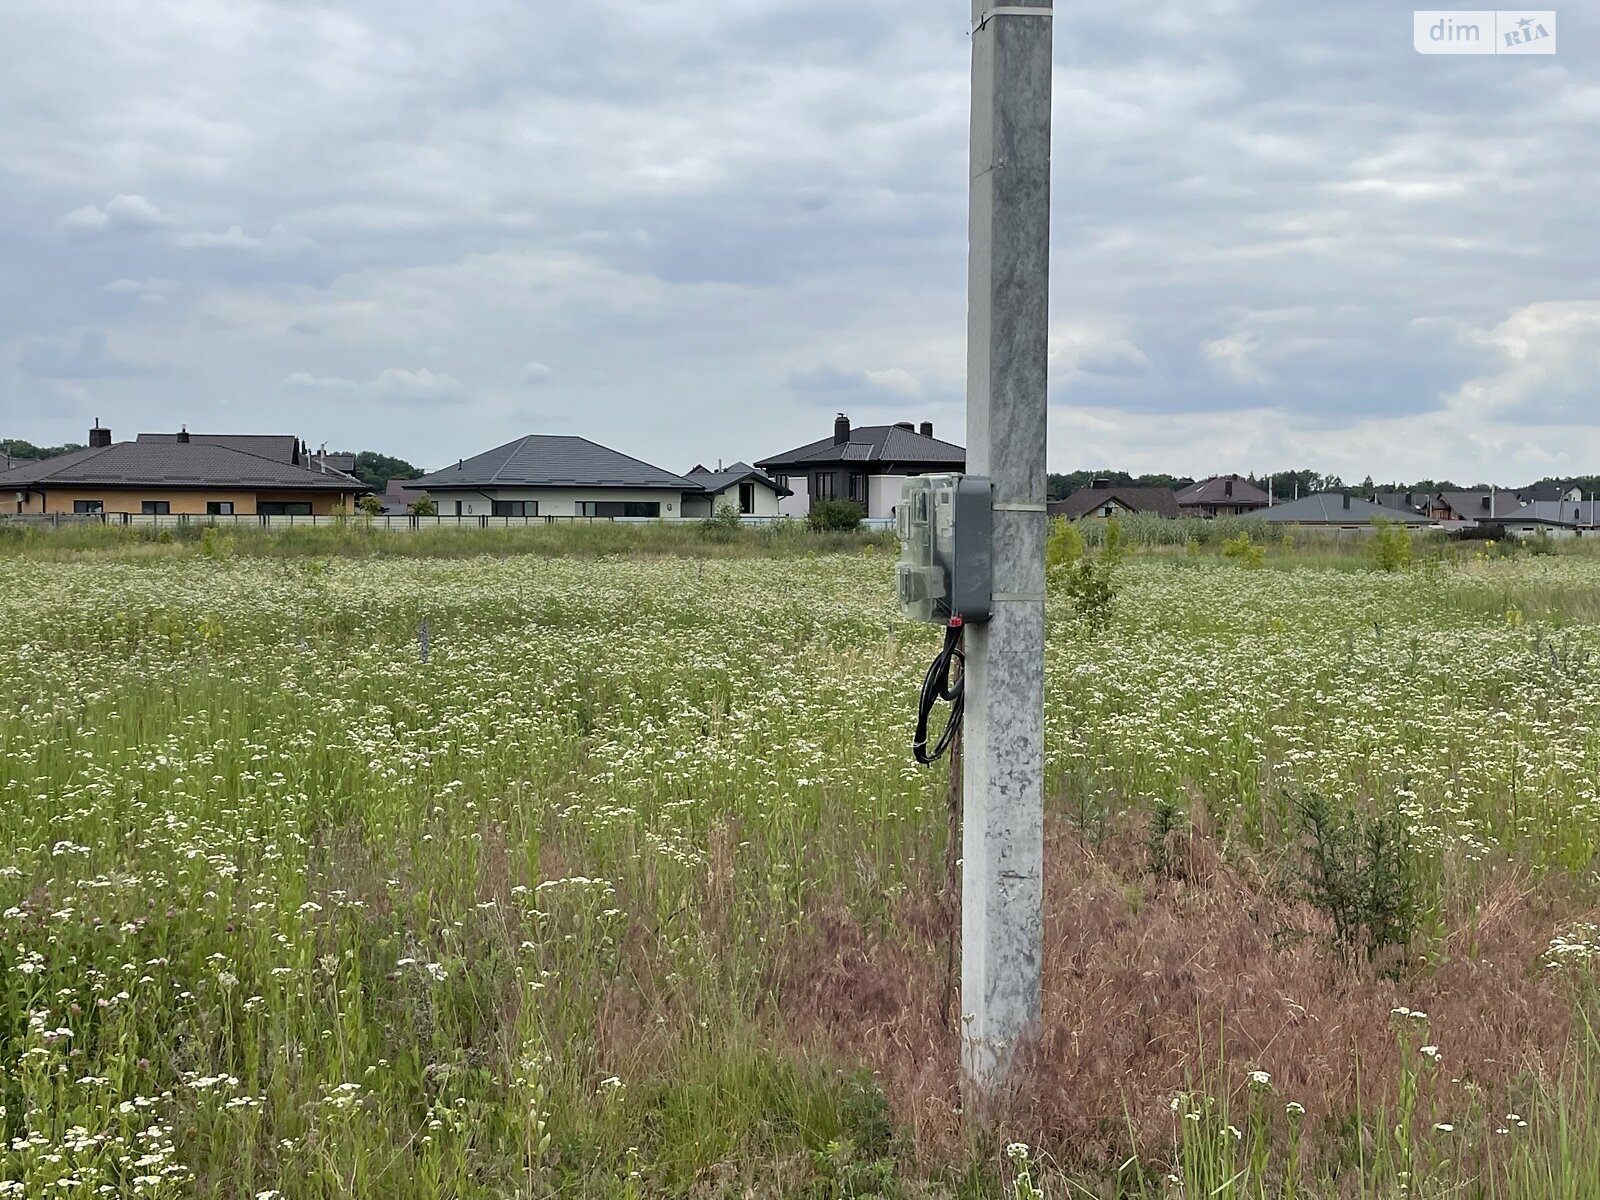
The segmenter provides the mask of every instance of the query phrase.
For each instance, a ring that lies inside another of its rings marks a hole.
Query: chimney
[[[1233,495],[1233,480],[1230,478],[1225,481],[1225,497],[1231,498]]]
[[[1110,488],[1110,481],[1106,478],[1096,478],[1092,480],[1091,487],[1092,490],[1106,490]]]
[[[835,420],[833,441],[835,445],[841,445],[847,443],[850,437],[850,423],[848,417],[843,413],[839,413]]]
[[[179,432],[176,436],[177,443],[184,444],[188,444],[191,440],[186,428],[186,426],[182,426]]]
[[[1347,492],[1342,494],[1342,505],[1345,510],[1349,510],[1351,506],[1351,500],[1350,496]]]
[[[904,430],[908,432],[914,432],[915,428],[912,422],[906,421],[900,421],[895,423],[895,428]]]
[[[100,448],[109,447],[112,443],[112,436],[110,428],[102,428],[97,417],[94,426],[89,432],[89,448]]]
[[[934,436],[934,427],[932,421],[922,421],[919,430],[921,436],[931,438]]]

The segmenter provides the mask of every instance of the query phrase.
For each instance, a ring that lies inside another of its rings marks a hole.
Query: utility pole
[[[973,0],[967,416],[968,472],[993,480],[993,619],[966,626],[961,1011],[967,1111],[980,1118],[1008,1093],[1017,1052],[1037,1035],[1041,1013],[1043,720],[1048,306],[1052,59],[1052,0],[1023,0],[1009,5]]]

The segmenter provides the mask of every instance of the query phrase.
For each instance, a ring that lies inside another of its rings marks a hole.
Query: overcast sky
[[[578,433],[677,471],[716,458],[754,460],[826,434],[838,409],[858,423],[924,419],[963,441],[968,50],[966,0],[340,0],[8,0],[0,44],[0,436],[79,442],[95,416],[124,438],[149,429],[294,433],[332,448],[377,448],[432,467],[530,432]],[[1600,468],[1600,4],[1561,8],[1555,57],[1417,56],[1410,11],[1387,0],[1153,0],[1105,6],[1057,2],[1050,466],[1207,473],[1303,466],[1360,476],[1516,481]]]

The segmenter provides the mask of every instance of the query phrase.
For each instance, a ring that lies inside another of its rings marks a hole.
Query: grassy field
[[[1600,558],[1453,552],[1392,573],[1362,569],[1361,551],[1298,558],[1280,546],[1257,571],[1206,549],[1130,557],[1103,626],[1053,589],[1049,642],[1045,1022],[1024,1089],[997,1128],[978,1136],[963,1127],[950,981],[946,774],[911,763],[912,701],[938,632],[901,623],[890,604],[891,556],[880,542],[541,544],[480,541],[462,552],[283,542],[137,543],[85,535],[0,558],[0,1054],[6,1139],[0,1193],[33,1196],[374,1197],[1587,1197],[1600,1195],[1600,1037],[1593,1026],[1600,826]]]

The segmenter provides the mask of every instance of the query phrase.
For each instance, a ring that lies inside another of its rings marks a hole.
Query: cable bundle
[[[913,744],[914,756],[919,763],[926,765],[935,762],[945,754],[961,725],[963,712],[964,674],[964,653],[961,646],[963,624],[959,616],[951,619],[947,628],[943,647],[930,665],[921,690],[918,719]],[[942,700],[951,703],[950,719],[930,754],[927,746],[929,721],[935,704]],[[952,667],[962,667],[952,684],[951,677]]]

